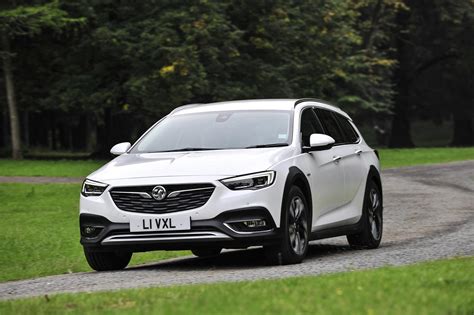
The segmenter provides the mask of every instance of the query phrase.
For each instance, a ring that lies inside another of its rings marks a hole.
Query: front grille
[[[157,185],[146,186],[116,187],[110,190],[110,194],[115,204],[119,209],[130,212],[149,213],[158,214],[175,212],[194,209],[205,205],[213,193],[215,186],[211,184],[181,184],[177,185],[161,185],[167,190],[166,198],[162,200],[157,200],[151,197],[153,188]],[[173,191],[175,196],[172,195]],[[167,197],[171,194],[171,197]]]

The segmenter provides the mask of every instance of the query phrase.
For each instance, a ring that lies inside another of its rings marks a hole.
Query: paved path
[[[261,249],[252,249],[244,251],[228,251],[213,259],[204,259],[188,257],[169,260],[116,272],[92,272],[53,276],[29,280],[0,283],[0,299],[15,298],[65,292],[80,292],[169,285],[267,279],[307,275],[313,275],[352,270],[374,268],[389,265],[402,265],[429,260],[458,256],[474,256],[474,161],[428,166],[419,166],[383,171],[383,179],[385,198],[385,230],[381,248],[374,250],[351,250],[343,237],[313,242],[307,258],[302,264],[286,266],[266,266],[262,264],[263,254]]]

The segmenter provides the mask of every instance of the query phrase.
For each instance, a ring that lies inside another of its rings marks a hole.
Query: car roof
[[[307,98],[309,99],[261,99],[239,100],[220,102],[201,104],[189,104],[178,107],[171,112],[170,115],[182,115],[187,114],[220,111],[249,110],[278,110],[293,111],[297,107],[311,105],[336,112],[350,119],[350,117],[343,111],[339,108],[328,103],[322,100]]]

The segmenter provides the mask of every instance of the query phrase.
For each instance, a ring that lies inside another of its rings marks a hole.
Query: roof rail
[[[303,98],[299,99],[295,102],[294,107],[301,103],[310,101],[315,102],[326,104],[328,105],[335,106],[327,101],[315,98]]]
[[[204,105],[201,103],[194,103],[192,104],[188,104],[180,106],[171,111],[170,114],[180,111],[187,108],[195,107],[199,105]]]

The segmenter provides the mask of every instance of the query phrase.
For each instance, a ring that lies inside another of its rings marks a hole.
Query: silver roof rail
[[[172,114],[179,111],[183,110],[183,109],[195,107],[199,105],[203,105],[203,103],[194,103],[192,104],[188,104],[180,106],[171,111],[169,114]]]
[[[302,98],[300,99],[299,99],[295,102],[294,107],[295,107],[299,104],[305,102],[309,102],[309,101],[321,103],[329,105],[336,107],[335,105],[327,101],[315,98]]]

